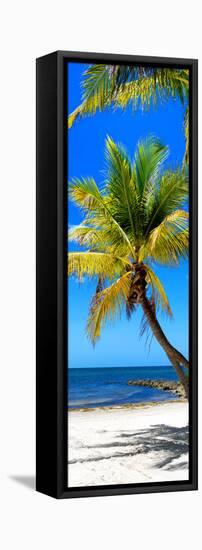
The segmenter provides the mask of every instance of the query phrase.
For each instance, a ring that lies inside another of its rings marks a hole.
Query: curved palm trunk
[[[175,369],[180,380],[184,388],[187,399],[189,394],[188,381],[181,366],[181,363],[188,368],[189,364],[185,357],[174,348],[167,339],[156,318],[149,301],[146,296],[146,294],[142,295],[141,303],[142,307],[150,327],[155,337],[161,346],[164,350]]]

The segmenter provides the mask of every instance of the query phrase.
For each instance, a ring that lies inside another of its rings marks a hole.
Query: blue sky
[[[164,144],[169,146],[170,153],[165,166],[174,168],[181,163],[184,153],[185,143],[183,129],[183,118],[184,108],[178,100],[171,99],[144,113],[140,108],[133,113],[130,106],[124,111],[120,109],[115,111],[109,110],[77,121],[68,132],[68,178],[91,176],[96,180],[98,186],[103,182],[104,152],[106,135],[110,135],[114,140],[123,143],[132,158],[139,140],[152,134],[159,138]],[[140,307],[129,322],[124,316],[111,323],[106,324],[102,331],[100,339],[94,348],[87,338],[85,331],[86,322],[91,298],[95,289],[96,283],[85,277],[84,282],[80,283],[71,278],[68,285],[69,353],[69,368],[80,367],[147,366],[157,366],[169,364],[167,357],[153,337],[150,352],[146,344],[144,335],[140,340],[139,334],[142,315]],[[157,315],[161,325],[171,343],[188,357],[188,262],[183,260],[178,268],[171,268],[160,266],[155,266],[156,272],[164,285],[173,313],[173,319],[168,319],[162,314]],[[82,74],[88,65],[77,63],[70,63],[68,67],[68,113],[72,112],[77,107],[81,100],[81,86]],[[78,225],[82,220],[82,212],[69,201],[68,207],[69,225]],[[74,250],[72,244],[70,250]]]

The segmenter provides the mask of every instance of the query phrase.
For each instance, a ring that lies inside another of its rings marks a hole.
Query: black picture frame
[[[36,261],[37,265],[36,272],[37,299],[36,332],[37,345],[36,354],[36,490],[56,498],[82,497],[189,490],[196,490],[198,486],[198,426],[197,321],[198,314],[197,275],[197,264],[198,260],[197,245],[198,240],[197,217],[198,200],[197,196],[198,176],[198,61],[194,59],[183,59],[58,51],[37,59],[36,66],[36,97],[37,101],[36,122],[36,187],[37,225],[36,240],[37,250]],[[67,156],[67,138],[65,97],[67,92],[64,64],[69,61],[77,61],[91,63],[101,62],[123,64],[140,64],[161,67],[186,68],[190,69],[190,208],[190,295],[189,311],[191,370],[189,417],[190,435],[189,469],[190,473],[189,481],[143,483],[139,484],[70,488],[66,488],[67,456],[67,411],[66,407],[67,387],[67,342],[66,333],[67,327],[66,284],[66,229],[67,201],[66,196]]]

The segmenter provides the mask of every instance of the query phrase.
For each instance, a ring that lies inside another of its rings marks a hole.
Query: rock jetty
[[[167,381],[163,380],[128,380],[128,385],[140,386],[149,387],[165,391],[169,391],[173,393],[181,399],[186,399],[184,389],[180,382]]]

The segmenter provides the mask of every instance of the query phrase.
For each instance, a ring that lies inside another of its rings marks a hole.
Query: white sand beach
[[[68,439],[69,443],[68,462],[68,487],[114,484],[154,482],[181,480],[188,480],[188,403],[176,401],[135,407],[118,407],[88,410],[70,411],[68,415]]]

